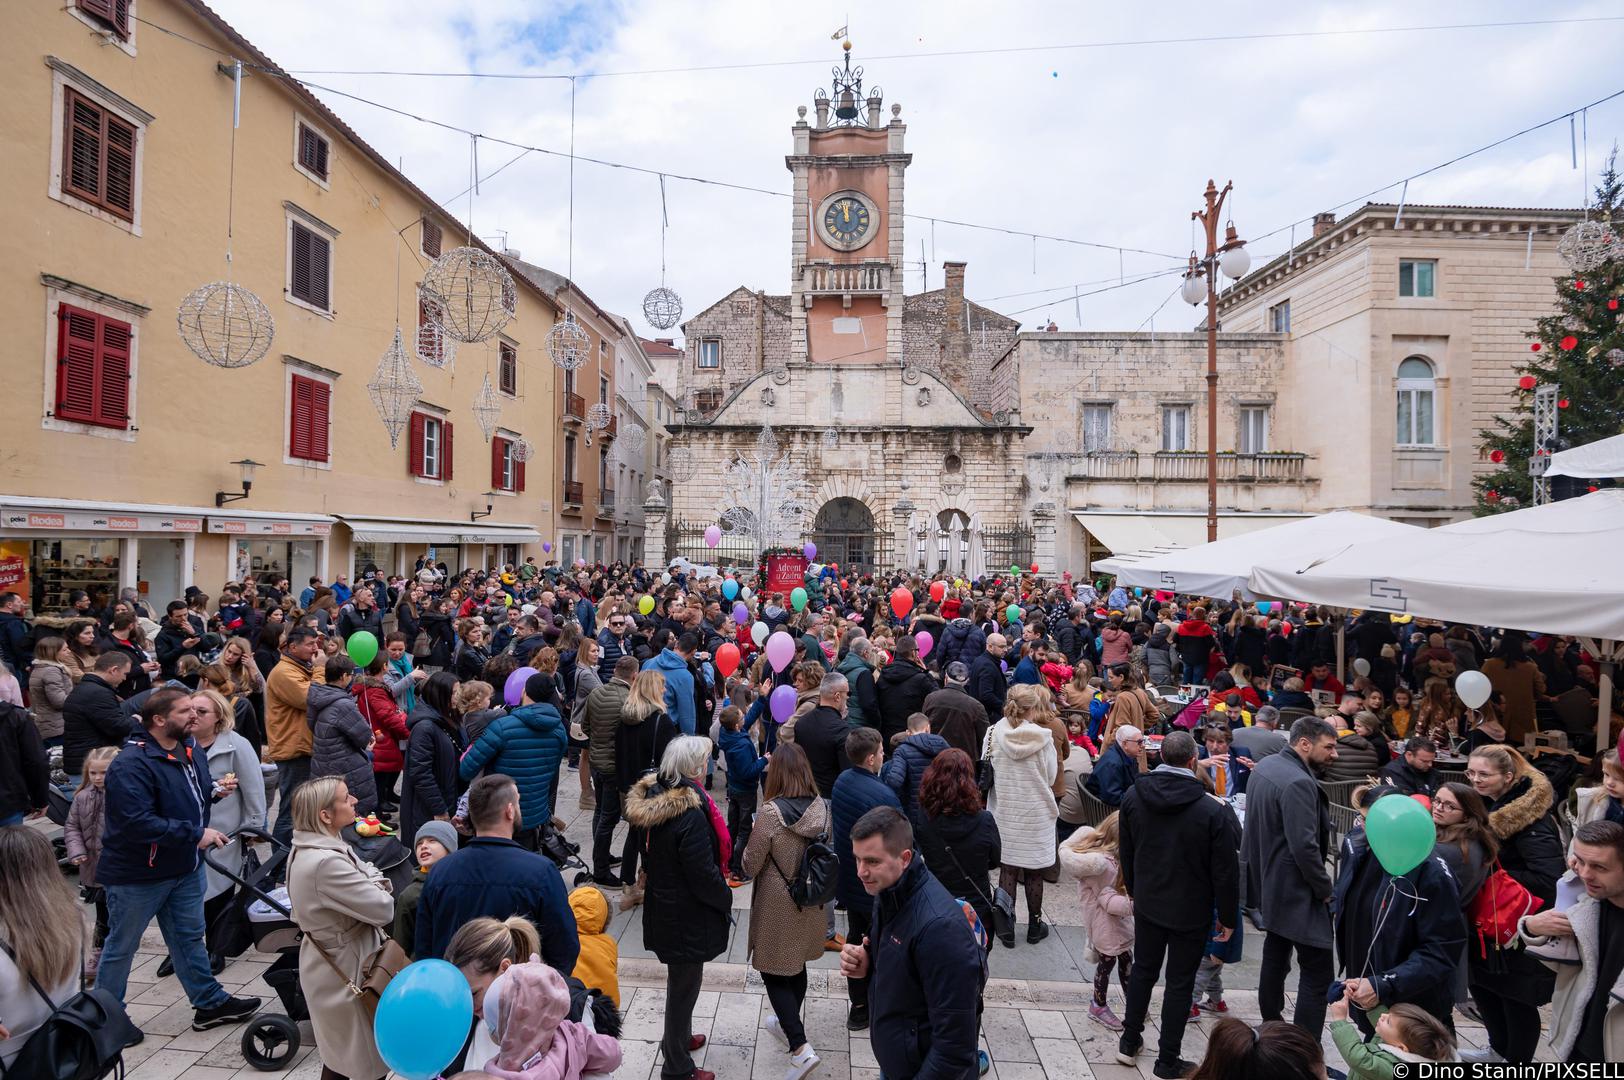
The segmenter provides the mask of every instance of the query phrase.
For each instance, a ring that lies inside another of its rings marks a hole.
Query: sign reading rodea
[[[38,529],[94,531],[163,532],[197,533],[203,531],[203,518],[189,517],[58,511],[33,511],[6,509],[0,517],[0,527],[11,529]]]

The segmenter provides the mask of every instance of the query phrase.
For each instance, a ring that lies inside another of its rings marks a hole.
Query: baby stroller
[[[290,849],[277,843],[268,831],[244,827],[231,835],[230,840],[247,835],[271,845],[272,854],[256,867],[245,861],[241,877],[223,866],[206,851],[203,857],[210,867],[237,883],[240,892],[233,906],[245,905],[247,922],[256,951],[278,956],[263,976],[279,997],[285,1013],[260,1012],[250,1020],[241,1037],[241,1047],[245,1060],[256,1069],[268,1072],[287,1068],[302,1045],[298,1022],[309,1018],[299,979],[299,954],[300,932],[293,920],[286,889],[270,887],[289,855]]]

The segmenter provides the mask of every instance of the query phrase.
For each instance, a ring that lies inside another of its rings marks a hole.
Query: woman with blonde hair
[[[1059,810],[1052,787],[1059,765],[1054,736],[1046,723],[1045,691],[1034,685],[1011,686],[1002,718],[988,731],[982,757],[993,765],[994,783],[987,799],[1001,837],[1001,862],[999,886],[1013,895],[1017,881],[1023,881],[1029,916],[1027,941],[1034,944],[1044,939],[1049,931],[1041,918],[1044,872],[1056,862],[1056,822]],[[1002,939],[1006,947],[1015,947],[1013,928]]]
[[[303,933],[299,962],[300,980],[319,1048],[324,1080],[381,1080],[389,1070],[377,1052],[371,1019],[361,1000],[348,989],[364,979],[363,966],[385,941],[395,910],[389,882],[376,867],[359,859],[339,834],[355,820],[355,802],[341,776],[326,776],[307,781],[294,790],[290,801],[293,826],[293,849],[289,859],[287,887],[294,919]]]
[[[196,719],[191,733],[198,747],[206,753],[211,778],[237,777],[236,788],[216,798],[210,812],[210,826],[228,836],[242,828],[265,829],[267,818],[267,797],[259,758],[250,742],[234,727],[241,714],[219,693],[206,687],[192,696]],[[218,975],[227,959],[223,945],[234,944],[221,941],[215,926],[233,896],[234,882],[211,866],[207,870],[204,913],[212,970]],[[216,850],[210,857],[240,877],[245,853],[245,843],[239,840]],[[211,664],[205,671],[219,667]]]
[[[475,918],[462,925],[450,941],[444,959],[458,968],[466,979],[473,994],[474,1034],[465,1059],[469,1062],[489,1061],[499,1049],[483,1022],[486,992],[497,977],[514,965],[524,963],[541,952],[539,932],[531,922],[515,914],[501,921],[490,917]]]
[[[674,721],[666,713],[664,703],[665,679],[661,671],[649,669],[637,673],[621,712],[621,722],[616,732],[615,765],[617,786],[623,806],[632,787],[643,778],[655,772],[669,745],[680,733]],[[619,875],[628,885],[622,899],[623,906],[633,906],[641,900],[642,890],[636,883],[641,833],[634,825],[627,833]]]
[[[58,869],[55,852],[43,833],[25,825],[0,828],[0,963],[0,1067],[10,1067],[31,1036],[53,1012],[53,1003],[64,1003],[78,988],[84,949],[84,930],[78,900]],[[46,1001],[35,988],[42,988],[51,1001]]]
[[[217,663],[229,677],[237,696],[246,701],[253,714],[252,722],[246,722],[239,711],[237,729],[253,746],[257,754],[264,741],[264,677],[256,664],[253,646],[246,637],[232,636],[224,642]]]

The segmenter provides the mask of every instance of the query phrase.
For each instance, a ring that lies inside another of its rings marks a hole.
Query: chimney
[[[1336,225],[1336,216],[1334,212],[1323,212],[1315,215],[1313,219],[1313,227],[1312,236],[1316,238],[1331,230]]]
[[[966,317],[964,287],[966,262],[944,262],[944,318],[941,337],[942,375],[949,384],[962,392],[968,392],[970,380],[970,340]]]

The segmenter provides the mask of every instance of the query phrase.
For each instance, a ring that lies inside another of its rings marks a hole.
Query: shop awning
[[[336,519],[327,515],[287,512],[243,510],[228,515],[213,507],[128,503],[0,495],[0,528],[15,529],[69,530],[144,533],[201,533],[205,528],[212,533],[238,533],[325,536]]]
[[[540,543],[541,536],[534,526],[514,523],[457,522],[354,517],[339,514],[339,519],[349,526],[356,541],[371,543],[488,544],[509,544]]]

